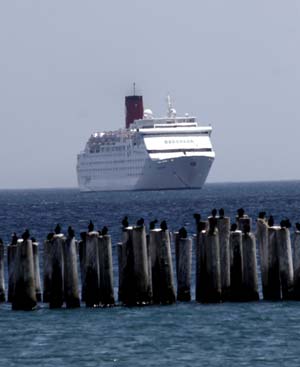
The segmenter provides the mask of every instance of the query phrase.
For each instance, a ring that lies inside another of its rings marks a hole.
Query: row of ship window
[[[143,167],[144,166],[140,166],[138,167],[112,167],[102,168],[97,170],[93,170],[83,169],[81,171],[86,174],[91,174],[91,175],[95,174],[95,173],[99,175],[100,172],[115,171],[125,171],[123,170],[132,171],[140,171]]]
[[[128,160],[115,160],[113,161],[95,161],[87,162],[83,161],[82,164],[84,166],[89,166],[98,165],[117,164],[124,164],[125,162],[128,163]],[[135,159],[134,162],[139,164],[144,163],[145,160],[143,159]]]
[[[182,143],[194,143],[194,140],[190,139],[186,139],[182,140],[166,140],[164,141],[166,145],[167,144],[172,144],[177,143],[175,144]]]

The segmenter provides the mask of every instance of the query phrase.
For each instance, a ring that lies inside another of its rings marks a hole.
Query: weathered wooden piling
[[[1,239],[0,241],[0,302],[5,302],[5,285],[4,268],[4,245]]]
[[[267,252],[268,256],[267,269],[267,287],[265,287],[264,298],[266,300],[272,300],[272,301],[281,299],[280,273],[279,268],[278,248],[277,241],[277,233],[281,228],[277,226],[273,226],[268,228],[268,237],[267,246],[268,244]]]
[[[64,236],[60,233],[55,233],[51,239],[45,241],[44,246],[44,297],[43,301],[49,303],[49,308],[58,308],[62,307],[64,300],[64,273],[63,250],[63,244],[65,240]]]
[[[242,243],[243,249],[242,247],[243,257],[243,280],[242,284],[243,288],[243,297],[244,301],[254,301],[259,300],[258,283],[257,267],[256,252],[256,242],[255,237],[253,233],[242,233]]]
[[[279,269],[282,300],[288,300],[293,298],[293,283],[294,277],[292,255],[290,233],[288,228],[283,227],[276,232],[277,237],[277,241],[279,262]]]
[[[230,274],[231,278],[230,293],[230,300],[236,302],[243,301],[243,256],[242,235],[242,231],[238,230],[230,232]]]
[[[256,233],[259,251],[260,257],[260,265],[262,284],[262,289],[263,297],[266,298],[268,297],[268,256],[269,258],[268,251],[269,246],[268,243],[268,226],[267,221],[263,218],[258,218],[257,221],[257,229]]]
[[[34,272],[34,267],[33,252],[32,241],[28,239],[18,241],[16,254],[15,259],[15,286],[14,293],[12,301],[12,310],[22,310],[27,311],[32,310],[37,306],[36,293],[35,281]]]
[[[95,307],[99,305],[100,301],[100,269],[99,264],[98,243],[99,233],[95,231],[91,231],[86,234],[85,247],[84,253],[85,255],[84,273],[85,277],[84,281],[85,295],[85,302],[87,307]]]
[[[82,232],[81,235],[81,239],[78,243],[79,264],[80,269],[81,289],[81,301],[84,302],[85,302],[85,248],[86,234],[84,231],[84,236]]]
[[[220,258],[219,235],[217,228],[209,228],[211,229],[204,234],[205,242],[205,258],[206,282],[203,286],[203,298],[202,302],[207,303],[216,303],[221,302],[222,298],[221,289],[221,275]]]
[[[294,299],[300,301],[300,230],[296,229],[296,230],[293,237],[293,258],[294,278]]]
[[[79,285],[78,282],[78,271],[76,249],[76,242],[74,237],[69,235],[64,241],[63,244],[64,271],[64,298],[67,308],[75,308],[80,307]]]
[[[204,295],[205,285],[207,281],[206,261],[205,250],[206,226],[202,225],[204,226],[200,226],[197,230],[197,233],[195,246],[196,262],[196,301],[199,302],[204,302]]]
[[[36,296],[37,302],[41,302],[42,300],[42,296],[41,281],[40,274],[39,255],[39,246],[37,242],[32,242],[33,252],[34,271],[35,285]]]
[[[7,246],[7,254],[8,274],[8,302],[10,302],[11,303],[14,297],[15,285],[15,267],[16,269],[15,262],[17,250],[17,244],[11,244]]]
[[[217,217],[216,225],[218,230],[219,236],[220,258],[221,277],[222,299],[224,302],[230,298],[230,281],[231,283],[230,276],[230,217]]]
[[[192,255],[192,238],[181,238],[179,241],[179,249],[178,270],[177,279],[178,283],[177,288],[177,299],[180,301],[191,301],[191,277]]]
[[[169,231],[166,229],[154,229],[150,230],[149,241],[151,262],[152,268],[152,280],[153,298],[153,302],[157,304],[173,304],[176,300],[173,273],[173,268],[171,255],[170,238]]]
[[[110,305],[114,305],[115,301],[114,299],[113,278],[112,252],[111,238],[109,235],[99,236],[98,242],[99,246],[99,256],[100,278],[100,303],[105,306]]]

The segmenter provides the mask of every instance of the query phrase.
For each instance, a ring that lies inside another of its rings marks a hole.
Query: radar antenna
[[[172,115],[172,104],[170,95],[168,93],[167,98],[167,105],[168,109],[167,112],[168,117],[171,117]]]
[[[135,82],[133,82],[133,94],[135,97]]]

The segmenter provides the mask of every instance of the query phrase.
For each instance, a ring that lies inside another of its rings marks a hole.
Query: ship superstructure
[[[195,117],[191,117],[187,114],[183,117],[178,117],[169,97],[167,116],[162,118],[155,118],[149,109],[144,110],[142,96],[127,96],[125,100],[126,112],[126,128],[115,131],[99,132],[93,133],[87,143],[84,150],[77,157],[77,172],[80,191],[146,190],[181,189],[195,189],[203,186],[215,157],[210,138],[212,126],[199,126]]]

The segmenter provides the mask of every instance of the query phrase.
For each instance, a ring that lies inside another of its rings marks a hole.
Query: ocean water
[[[189,303],[180,303],[170,306],[134,308],[87,309],[83,307],[77,310],[49,310],[46,305],[41,304],[39,309],[33,312],[12,312],[9,304],[0,304],[0,366],[201,366],[294,366],[300,364],[300,302],[276,302],[228,303],[216,305],[202,305],[193,301]],[[212,208],[224,208],[227,215],[234,216],[237,208],[243,207],[254,219],[261,209],[274,216],[277,222],[287,217],[293,222],[300,221],[300,182],[292,182],[225,184],[207,184],[203,190],[185,191],[96,193],[80,194],[76,189],[30,190],[0,190],[0,236],[7,244],[13,232],[21,233],[27,227],[40,244],[59,222],[65,231],[71,224],[77,233],[86,229],[89,220],[93,220],[97,229],[107,224],[112,235],[115,276],[117,286],[117,263],[115,247],[121,236],[121,220],[126,214],[133,225],[141,216],[148,222],[154,218],[167,220],[170,230],[177,230],[184,224],[191,236],[194,232],[193,213],[200,212],[203,217],[208,216]]]

